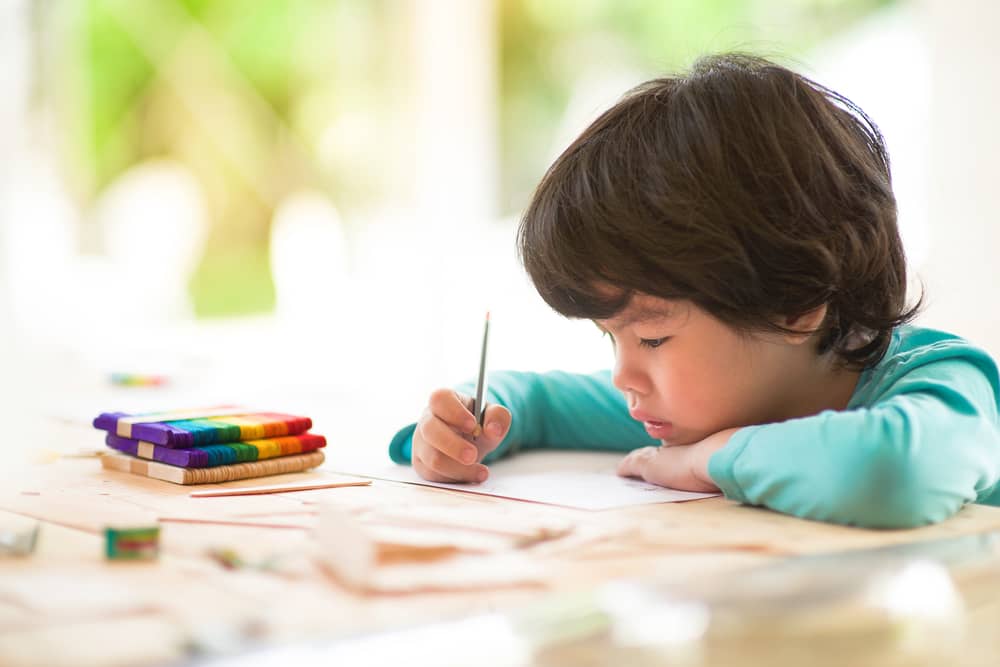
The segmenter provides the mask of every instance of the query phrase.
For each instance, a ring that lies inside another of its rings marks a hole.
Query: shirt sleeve
[[[975,364],[953,358],[913,370],[894,384],[873,406],[838,412],[826,411],[815,416],[740,429],[709,461],[709,474],[728,498],[811,519],[876,528],[907,528],[943,520],[995,488],[1000,478],[1000,436],[997,429],[996,397],[989,379]]]
[[[488,400],[508,408],[512,414],[512,424],[508,434],[498,447],[485,458],[487,463],[519,450],[537,448],[599,450],[627,452],[639,447],[660,444],[647,435],[640,423],[631,418],[623,395],[613,386],[609,370],[586,375],[557,371],[542,373],[499,371],[490,374]],[[390,455],[395,462],[403,463],[410,462],[414,424],[410,424],[395,435],[390,444]],[[468,384],[455,388],[461,393],[470,394],[474,386]]]

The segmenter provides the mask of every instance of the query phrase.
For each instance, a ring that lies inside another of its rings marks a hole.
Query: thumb
[[[483,433],[475,439],[481,457],[495,449],[504,439],[509,432],[512,421],[511,412],[505,407],[489,403],[486,408],[484,419]]]

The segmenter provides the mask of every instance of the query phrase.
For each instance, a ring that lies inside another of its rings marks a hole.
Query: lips
[[[630,415],[635,419],[643,424],[647,432],[652,438],[661,440],[669,437],[673,430],[673,426],[671,422],[665,420],[661,420],[641,411],[630,411]]]
[[[666,420],[659,419],[655,416],[649,413],[637,409],[633,410],[630,410],[630,416],[637,421],[643,422],[643,423],[647,422],[666,423]]]
[[[658,440],[669,440],[673,432],[673,427],[671,423],[666,422],[645,421],[643,424],[648,435],[652,438]]]

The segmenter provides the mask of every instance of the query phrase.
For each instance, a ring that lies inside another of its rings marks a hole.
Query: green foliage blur
[[[878,10],[897,3],[892,0],[500,0],[500,7],[502,191],[506,210],[519,211],[552,157],[544,148],[551,145],[553,129],[578,82],[596,71],[630,70],[641,73],[634,83],[668,73],[681,71],[703,54],[727,51],[746,51],[781,60],[802,58],[811,48]]]
[[[84,0],[53,5],[66,47],[50,68],[63,92],[57,113],[70,183],[84,208],[130,166],[164,156],[183,162],[197,176],[207,202],[211,226],[205,252],[189,286],[197,316],[210,317],[266,312],[274,307],[274,291],[268,264],[268,230],[275,207],[284,195],[306,186],[327,192],[346,218],[378,206],[406,176],[393,154],[413,127],[399,98],[407,93],[408,31],[422,0]],[[629,70],[646,77],[681,68],[702,53],[736,48],[792,58],[893,0],[497,0],[501,214],[519,212],[550,158],[553,136],[575,85],[597,68]]]

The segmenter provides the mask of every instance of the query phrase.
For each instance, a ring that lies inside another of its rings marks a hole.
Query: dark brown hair
[[[701,58],[687,76],[656,79],[637,86],[589,126],[552,165],[539,184],[517,231],[520,257],[541,296],[554,309],[567,317],[605,319],[621,311],[636,293],[690,301],[739,331],[785,331],[778,318],[801,315],[827,304],[827,315],[819,330],[819,352],[834,351],[846,367],[861,368],[876,364],[885,354],[893,328],[913,318],[919,305],[906,309],[906,263],[897,228],[888,157],[881,133],[864,112],[844,96],[762,58],[737,53]]]

